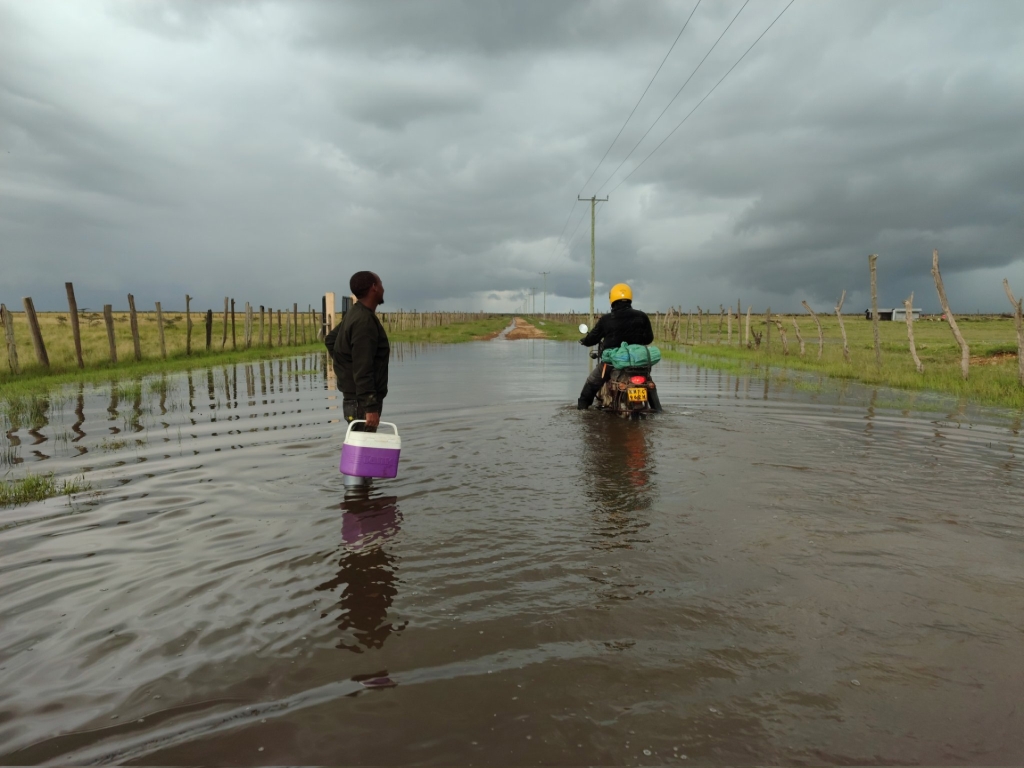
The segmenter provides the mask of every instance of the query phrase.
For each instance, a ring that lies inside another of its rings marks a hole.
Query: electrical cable
[[[599,162],[581,188],[577,197],[581,196],[586,185],[590,182],[620,136],[659,73],[687,27],[694,13],[703,0],[698,0],[683,26],[665,55],[641,96]],[[555,248],[562,239],[579,199],[577,199],[572,206],[561,231],[556,241]]]
[[[670,55],[689,23],[702,0],[698,0],[658,67],[648,84],[621,127],[599,162],[579,191],[578,196],[582,196],[584,190],[604,161],[634,114]]]
[[[796,0],[791,0],[768,26],[737,60],[723,76],[693,108],[645,158],[610,191],[615,190],[638,170],[689,118],[731,73],[747,55],[767,33]]]
[[[678,97],[719,43],[751,0],[746,0],[722,32],[718,38],[691,73],[687,79],[668,103],[656,119],[612,173],[598,189],[597,194],[606,186],[648,135]]]

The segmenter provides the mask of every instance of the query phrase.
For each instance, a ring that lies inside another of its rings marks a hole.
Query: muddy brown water
[[[641,423],[571,408],[588,368],[584,349],[548,341],[497,341],[445,347],[396,347],[385,419],[399,423],[404,443],[399,478],[347,499],[337,467],[342,430],[320,355],[153,378],[111,397],[109,387],[76,389],[2,439],[3,472],[84,473],[93,492],[0,511],[0,763],[312,764],[1017,763],[1024,759],[1024,524],[1019,416],[919,398],[920,410],[885,407],[903,397],[854,387],[813,392],[803,385],[664,363],[655,371],[667,413]]]

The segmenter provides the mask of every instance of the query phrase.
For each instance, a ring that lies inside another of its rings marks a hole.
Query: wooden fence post
[[[160,302],[155,302],[156,310],[156,314],[159,336],[161,356],[162,359],[166,359],[166,349],[162,311]]]
[[[868,256],[869,261],[870,281],[872,304],[872,312],[873,332],[876,366],[880,368],[882,364],[880,341],[879,322],[877,298],[877,281],[876,270],[877,254],[872,254]]]
[[[250,349],[251,333],[251,311],[250,313],[251,306],[249,302],[245,302],[244,329],[243,335],[244,339],[244,349]]]
[[[268,306],[267,310],[268,316],[268,327],[267,342],[268,348],[273,348],[274,344],[273,339],[274,313],[273,308]]]
[[[109,349],[110,363],[117,364],[117,349],[116,345],[114,321],[112,311],[112,305],[106,304],[103,309],[103,312]]]
[[[1004,289],[1010,302],[1014,307],[1014,316],[1018,347],[1017,360],[1018,358],[1018,375],[1021,386],[1024,386],[1024,298],[1016,299],[1009,286],[1008,280],[1004,278],[1003,283]]]
[[[909,348],[918,373],[924,373],[924,367],[917,354],[913,330],[913,314],[912,310],[913,300],[913,291],[910,296],[904,303],[909,344]]]
[[[205,325],[205,347],[207,352],[209,352],[211,348],[212,337],[213,317],[212,309],[208,309],[206,314]]]
[[[69,308],[70,318],[74,341],[77,365],[80,369],[84,368],[77,303],[75,298],[73,286],[72,282],[66,282],[65,285]]]
[[[135,360],[141,362],[142,356],[138,324],[137,313],[134,301],[134,296],[128,293],[128,299],[130,311],[130,326],[133,339]]]
[[[237,349],[236,325],[235,304],[233,297],[230,301],[231,329],[232,347],[233,350]]]
[[[223,330],[221,350],[225,349],[227,337],[229,306],[229,298],[225,296],[224,303],[224,307]]]
[[[297,303],[293,303],[293,314],[292,321],[294,337],[294,344],[298,345],[299,341],[298,340],[298,314]]]
[[[264,346],[265,326],[265,309],[264,305],[260,305],[260,319],[259,342],[260,347]]]
[[[49,368],[49,361],[45,346],[34,307],[34,303],[30,297],[23,297],[23,303],[28,321],[35,351],[37,362],[45,368]]]
[[[718,333],[716,339],[716,344],[720,344],[723,327],[724,315],[724,307],[720,303],[720,311]]]
[[[278,346],[282,346],[282,325],[281,310],[279,309],[277,313]]]
[[[783,352],[785,356],[788,356],[788,341],[786,333],[781,321],[777,319],[772,318],[772,323],[775,324],[779,331],[783,348]]]
[[[703,341],[703,311],[700,305],[697,305],[698,312],[697,323],[699,334],[699,341],[702,345]]]
[[[806,301],[802,301],[802,304],[811,315],[817,327],[819,344],[817,359],[820,360],[823,352],[823,333],[821,324],[819,318]]]
[[[736,316],[737,322],[737,332],[738,346],[742,346],[741,327],[741,321],[742,315],[741,302],[738,298],[737,303],[737,312]]]
[[[732,317],[731,306],[727,308],[728,324],[728,329],[727,344],[731,346],[732,328]]]
[[[792,320],[794,327],[796,336],[798,340],[800,347],[800,357],[804,356],[805,352],[805,342],[802,336],[796,317],[794,316]]]
[[[285,312],[285,326],[286,324],[285,333],[287,346],[293,346],[292,314],[286,311]]]
[[[187,333],[186,338],[186,355],[191,356],[191,339],[193,324],[190,313],[190,302],[192,297],[186,294],[186,329]]]
[[[844,323],[843,322],[841,310],[845,299],[845,290],[843,290],[839,301],[835,308],[835,312],[837,317],[841,333],[843,344],[843,353],[845,361],[848,363],[850,362],[850,355]]]
[[[939,269],[937,248],[933,253],[932,275],[936,286],[941,305],[953,334],[961,350],[961,372],[964,380],[968,380],[969,368],[969,348],[958,328],[956,321],[949,307]]]
[[[752,307],[748,305],[748,308],[746,314],[745,331],[744,342],[745,346],[750,347],[751,325],[751,311]]]
[[[0,304],[0,312],[4,326],[9,365],[13,374],[20,374],[20,368],[18,358],[13,326],[13,319],[5,305]]]

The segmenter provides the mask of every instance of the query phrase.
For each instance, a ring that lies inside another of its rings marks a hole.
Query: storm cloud
[[[953,308],[1004,311],[1001,277],[1024,290],[1024,5],[998,2],[795,2],[696,111],[691,111],[788,4],[788,0],[649,2],[575,1],[371,2],[24,2],[0,0],[0,300],[14,307],[28,294],[43,308],[62,308],[64,280],[74,281],[81,306],[126,305],[125,294],[177,308],[188,291],[200,307],[217,306],[225,295],[269,305],[313,301],[325,290],[343,291],[351,272],[369,267],[384,277],[389,307],[512,310],[547,274],[548,308],[586,308],[589,285],[589,206],[576,195],[603,197],[596,224],[598,290],[620,280],[633,283],[639,307],[747,304],[796,311],[802,298],[825,309],[846,289],[852,310],[867,305],[867,254],[879,252],[880,302],[892,306],[911,293],[927,311],[938,308],[929,271],[932,248],[938,248]],[[602,158],[692,11],[691,20],[606,159]],[[736,15],[736,20],[633,154],[623,161]]]

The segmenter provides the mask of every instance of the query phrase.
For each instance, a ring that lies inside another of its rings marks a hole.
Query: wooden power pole
[[[589,200],[591,203],[591,267],[590,290],[589,324],[592,329],[594,323],[594,301],[595,279],[595,218],[596,202],[606,202],[609,198],[596,198],[596,195],[589,198],[582,198],[578,197],[579,202]]]

